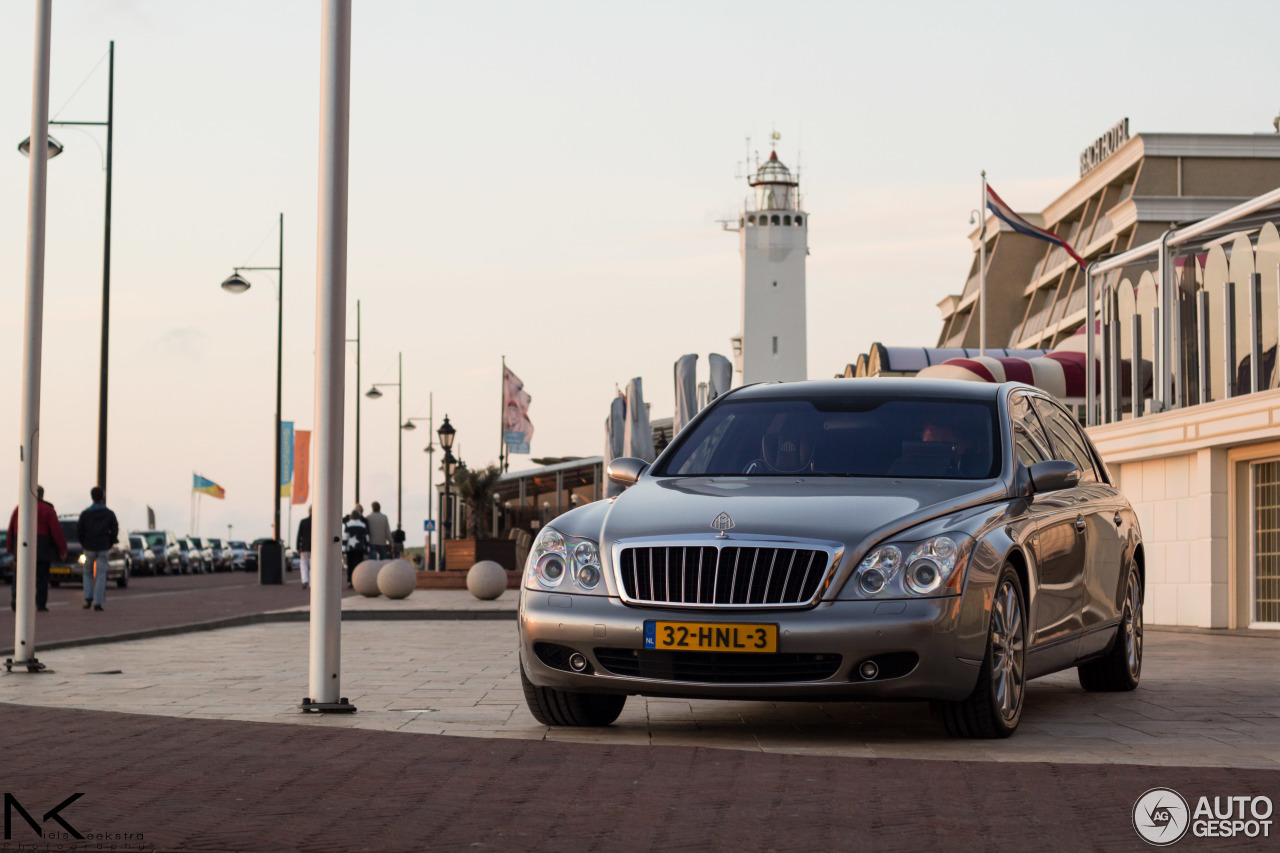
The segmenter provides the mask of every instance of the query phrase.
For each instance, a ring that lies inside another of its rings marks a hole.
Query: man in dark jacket
[[[308,508],[308,515],[300,521],[295,542],[299,555],[301,579],[301,587],[305,590],[309,588],[311,545],[311,508]]]
[[[115,514],[104,505],[105,492],[100,486],[91,488],[92,505],[81,513],[78,524],[78,535],[84,551],[83,587],[84,591],[84,608],[88,609],[92,604],[94,611],[103,611],[110,550],[118,540],[119,527]]]
[[[344,528],[343,537],[347,560],[347,574],[348,586],[351,586],[352,574],[357,566],[366,559],[370,542],[368,527],[364,518],[361,505],[356,504],[346,522]]]
[[[67,545],[53,505],[45,500],[43,486],[37,488],[37,526],[36,577],[36,611],[47,611],[47,599],[51,563],[55,555],[65,561],[67,554]],[[16,506],[9,523],[6,547],[10,554],[17,554],[17,534],[18,510]],[[18,568],[15,562],[11,603],[11,610],[16,610],[16,589]]]

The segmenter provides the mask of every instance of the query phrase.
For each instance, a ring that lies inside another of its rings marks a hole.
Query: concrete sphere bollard
[[[352,584],[357,593],[366,597],[376,597],[380,594],[377,581],[379,570],[386,561],[369,559],[358,564],[352,575]]]
[[[405,599],[416,589],[416,571],[411,563],[403,559],[390,560],[378,570],[376,583],[379,591],[389,599]]]
[[[507,587],[507,575],[501,565],[493,561],[486,560],[475,563],[469,570],[467,576],[467,589],[476,598],[480,600],[493,600],[498,598]]]

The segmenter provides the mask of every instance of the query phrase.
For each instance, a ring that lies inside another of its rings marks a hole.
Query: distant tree
[[[458,467],[454,473],[453,480],[455,489],[466,511],[466,526],[468,537],[474,539],[489,538],[486,533],[491,517],[493,503],[497,483],[502,473],[499,467],[492,464],[484,468],[473,471],[465,467]]]

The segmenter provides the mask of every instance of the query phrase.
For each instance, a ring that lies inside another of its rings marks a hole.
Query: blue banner
[[[279,482],[279,497],[290,497],[293,477],[294,457],[294,422],[281,421],[281,448]]]

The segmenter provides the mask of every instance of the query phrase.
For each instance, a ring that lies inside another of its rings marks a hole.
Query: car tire
[[[535,719],[543,725],[561,727],[602,727],[612,724],[621,713],[626,701],[626,696],[616,695],[578,693],[534,686],[528,678],[521,661],[520,670],[521,682],[527,706]]]
[[[1121,613],[1121,621],[1110,649],[1103,656],[1080,665],[1077,669],[1080,685],[1084,690],[1094,692],[1121,692],[1134,690],[1140,681],[1142,664],[1143,640],[1143,620],[1142,615],[1143,595],[1141,578],[1136,569],[1131,569],[1126,582],[1126,591]]]
[[[1019,577],[1011,565],[1006,564],[997,580],[992,601],[985,655],[974,690],[966,699],[959,701],[935,701],[932,708],[952,737],[991,739],[1010,737],[1018,727],[1025,697],[1026,677],[1026,636],[1025,597]]]

